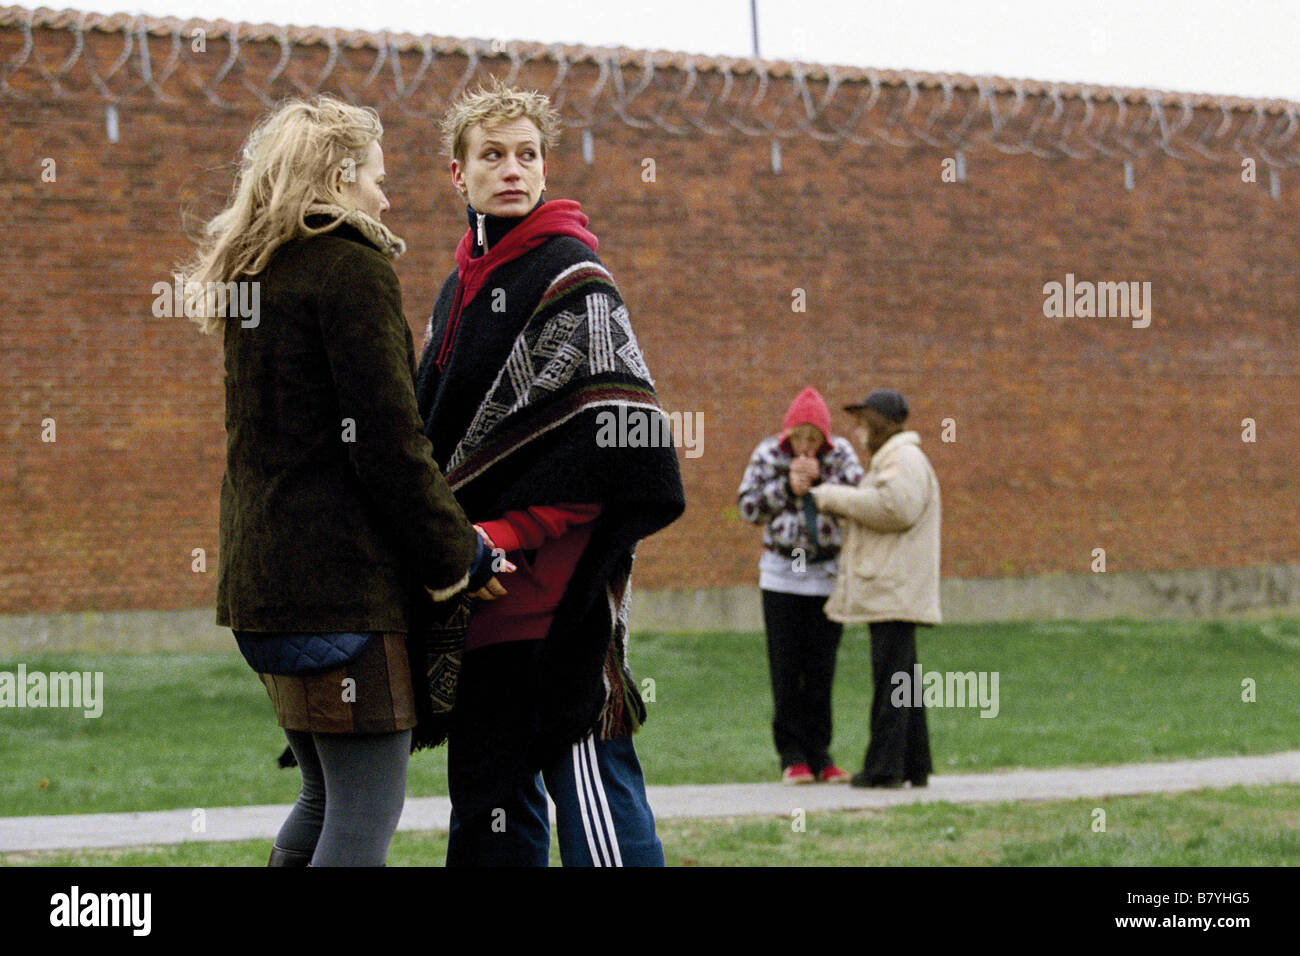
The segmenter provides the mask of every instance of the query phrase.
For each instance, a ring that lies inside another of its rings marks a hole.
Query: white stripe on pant
[[[573,745],[572,750],[576,789],[582,821],[594,866],[623,866],[610,809],[602,781],[593,736],[589,735],[581,742]]]

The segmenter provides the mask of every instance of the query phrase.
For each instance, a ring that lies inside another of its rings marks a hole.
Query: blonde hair
[[[449,107],[441,123],[443,151],[446,155],[464,164],[466,153],[467,131],[482,123],[491,123],[523,117],[533,122],[541,134],[541,151],[544,159],[559,141],[560,118],[547,96],[539,92],[508,87],[495,77],[491,77],[489,89],[480,85],[476,91],[465,94]]]
[[[339,220],[314,230],[305,225],[309,207],[321,204],[353,208],[339,187],[343,172],[365,163],[371,144],[381,139],[384,131],[377,113],[371,108],[353,106],[324,94],[309,102],[291,98],[278,106],[252,130],[245,144],[230,201],[225,209],[204,225],[195,256],[180,268],[185,278],[186,314],[192,316],[204,333],[215,334],[224,331],[224,308],[212,308],[209,299],[197,304],[192,299],[203,296],[202,289],[262,271],[277,248],[285,242],[300,235],[316,235],[334,228]]]

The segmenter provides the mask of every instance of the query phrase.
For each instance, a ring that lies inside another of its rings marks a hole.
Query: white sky
[[[938,72],[955,72],[1300,100],[1300,0],[813,0],[758,0],[760,52],[764,58]],[[373,0],[146,0],[143,7],[112,6],[113,0],[68,0],[86,9],[279,24],[315,25],[492,39],[611,45],[739,56],[752,53],[749,0]]]

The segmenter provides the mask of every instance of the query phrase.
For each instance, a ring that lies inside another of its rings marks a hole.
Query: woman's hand
[[[516,566],[505,558],[505,552],[500,550],[481,526],[475,524],[474,528],[484,542],[493,552],[493,571],[512,572],[517,570]],[[508,593],[504,586],[499,582],[498,578],[494,576],[481,588],[471,594],[471,598],[488,601],[495,600]]]
[[[489,601],[494,600],[508,593],[504,586],[500,584],[497,578],[493,577],[484,587],[471,594],[471,598]]]

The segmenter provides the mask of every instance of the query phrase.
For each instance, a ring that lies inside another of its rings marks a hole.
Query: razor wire
[[[0,66],[0,101],[30,100],[42,83],[56,97],[96,96],[114,105],[142,95],[175,105],[199,95],[224,112],[269,107],[285,97],[337,91],[353,102],[391,106],[406,116],[436,122],[455,97],[491,76],[544,89],[567,127],[589,131],[613,123],[660,136],[740,135],[778,140],[807,139],[832,144],[1027,154],[1043,159],[1108,159],[1129,164],[1160,152],[1178,161],[1236,165],[1249,157],[1275,169],[1300,167],[1300,104],[1285,100],[1257,100],[947,74],[900,72],[633,50],[265,25],[0,7],[0,31],[16,31],[22,43]],[[110,38],[122,48],[99,54]]]

